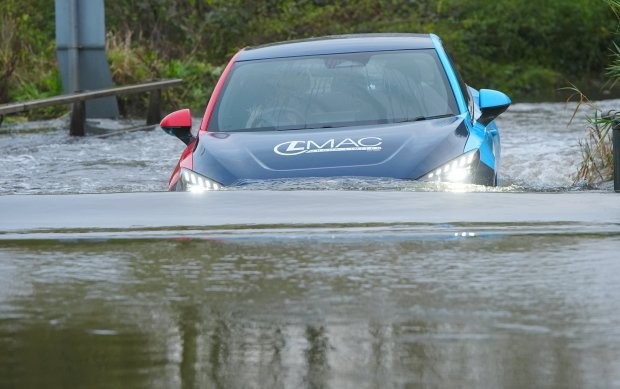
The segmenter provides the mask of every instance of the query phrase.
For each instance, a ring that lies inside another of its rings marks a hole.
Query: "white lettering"
[[[274,147],[274,152],[280,155],[296,155],[301,154],[306,152],[306,148],[304,146],[306,142],[304,141],[290,141],[279,144]],[[280,150],[285,146],[289,146],[284,150]],[[302,144],[302,146],[297,146],[298,144]]]
[[[311,140],[307,141],[307,145],[306,146],[307,150],[316,149],[325,149],[327,145],[329,149],[334,148],[335,139],[331,139],[320,145]]]
[[[337,145],[336,144],[335,148],[340,148],[344,145],[347,145],[355,147],[359,147],[357,143],[351,139],[350,138],[346,138]]]
[[[380,146],[382,143],[382,139],[377,137],[363,137],[365,138],[360,138],[357,143],[362,147],[373,147]],[[373,140],[373,139],[377,142],[375,143],[367,143],[367,140]]]
[[[381,151],[382,138],[376,137],[363,137],[356,141],[351,138],[344,139],[336,144],[336,139],[329,139],[321,144],[313,140],[301,141],[297,140],[284,142],[274,146],[274,152],[279,155],[288,156],[298,155],[306,153],[340,152],[347,151]]]

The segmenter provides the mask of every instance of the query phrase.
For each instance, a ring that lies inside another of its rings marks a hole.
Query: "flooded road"
[[[166,135],[160,130],[128,133],[107,138],[89,137],[79,139],[68,137],[68,118],[53,121],[3,126],[0,130],[0,164],[3,170],[0,180],[0,194],[55,194],[166,191],[168,178],[185,146],[177,139]],[[498,118],[502,141],[502,158],[500,170],[500,191],[554,191],[574,188],[573,181],[581,160],[579,141],[585,137],[585,115],[589,110],[582,109],[573,124],[568,126],[575,104],[546,103],[542,104],[515,104]],[[418,183],[394,180],[326,180],[316,181],[300,180],[266,185],[250,185],[248,189],[290,189],[381,190],[414,191],[429,190]],[[102,120],[91,125],[113,129],[141,122],[124,123]],[[618,109],[620,100],[609,100],[598,103],[603,110]]]
[[[453,188],[425,187],[415,183],[384,180],[336,180],[285,182],[203,194],[165,193],[167,179],[184,145],[158,131],[125,134],[108,138],[69,139],[62,120],[47,123],[46,131],[26,125],[0,132],[0,334],[0,388],[299,388],[535,387],[556,388],[620,388],[620,197],[606,189],[589,192],[573,184],[584,127],[566,126],[572,107],[561,104],[515,104],[501,119],[503,149],[502,186],[496,189],[472,188],[476,193],[454,193]],[[620,100],[603,103],[615,107]]]
[[[611,388],[620,385],[620,262],[617,257],[620,238],[617,233],[494,235],[470,239],[428,237],[414,233],[355,234],[345,228],[315,237],[303,230],[275,235],[231,234],[201,239],[42,240],[1,242],[0,258],[0,387],[85,387],[94,388],[127,387],[169,388],[180,387],[262,388],[331,387],[337,388],[432,387],[504,387]]]

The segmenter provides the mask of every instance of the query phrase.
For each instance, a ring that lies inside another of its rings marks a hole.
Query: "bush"
[[[453,49],[456,62],[462,64],[465,77],[475,86],[484,87],[498,85],[517,100],[541,97],[546,98],[554,94],[557,87],[571,80],[601,76],[608,61],[606,54],[611,37],[616,25],[613,16],[604,2],[596,0],[549,0],[542,2],[534,2],[530,0],[491,1],[483,0],[444,0],[440,3],[439,20],[435,28],[442,32],[447,48]]]
[[[106,2],[106,25],[108,32],[108,55],[114,82],[120,85],[177,74],[188,80],[183,90],[166,92],[167,98],[176,105],[203,107],[219,71],[236,51],[243,47],[276,41],[332,34],[368,32],[433,32],[440,36],[472,86],[501,89],[516,101],[554,98],[558,87],[572,80],[587,81],[601,78],[610,61],[607,54],[618,21],[604,2],[599,0],[547,0],[540,2],[525,0],[334,0],[115,0]],[[55,93],[57,89],[47,89],[51,84],[40,79],[51,76],[50,69],[55,68],[53,3],[48,0],[3,0],[0,4],[0,18],[5,36],[0,42],[0,69],[13,70],[4,76],[0,73],[0,99],[3,91],[9,100],[25,94],[20,89],[26,85],[41,88],[41,93]],[[6,38],[11,21],[15,21],[16,35]],[[16,68],[9,66],[16,50],[18,61]]]
[[[45,0],[29,0],[24,2],[10,1],[0,1],[0,103],[14,101],[36,99],[60,94],[62,90],[58,71],[54,60],[55,56],[53,4]],[[29,113],[31,118],[45,118],[55,116],[65,112],[67,108],[59,106],[41,109]]]
[[[620,122],[620,111],[608,112],[603,112],[595,105],[589,102],[587,98],[577,90],[577,93],[580,97],[580,103],[586,103],[590,106],[595,109],[595,114],[589,118],[589,125],[587,129],[587,137],[580,143],[582,151],[583,160],[576,176],[576,181],[584,181],[588,186],[593,186],[613,179],[614,172],[613,167],[612,127]],[[614,43],[610,57],[612,61],[607,69],[607,73],[610,78],[611,85],[620,81],[620,47]],[[608,0],[606,1],[620,22],[620,0]]]

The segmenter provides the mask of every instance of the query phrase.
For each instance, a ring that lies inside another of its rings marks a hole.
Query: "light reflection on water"
[[[292,237],[288,239],[215,239],[6,242],[0,250],[0,345],[0,387],[192,387],[405,387],[412,386],[467,387],[612,387],[620,381],[620,299],[620,262],[616,260],[618,234],[504,235],[460,239],[410,238],[380,239],[340,239]]]

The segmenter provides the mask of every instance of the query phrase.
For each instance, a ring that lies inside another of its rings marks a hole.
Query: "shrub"
[[[591,186],[604,182],[612,180],[613,174],[612,126],[617,124],[620,119],[620,111],[603,113],[597,106],[590,103],[588,104],[595,109],[595,115],[588,118],[589,124],[586,138],[580,142],[582,151],[583,159],[576,176],[577,181],[583,180]],[[612,61],[607,69],[607,73],[610,78],[610,83],[615,84],[620,80],[620,47],[613,42],[611,54]],[[606,1],[620,22],[620,0],[608,0]],[[581,99],[580,103],[588,102],[584,95],[579,93]]]

